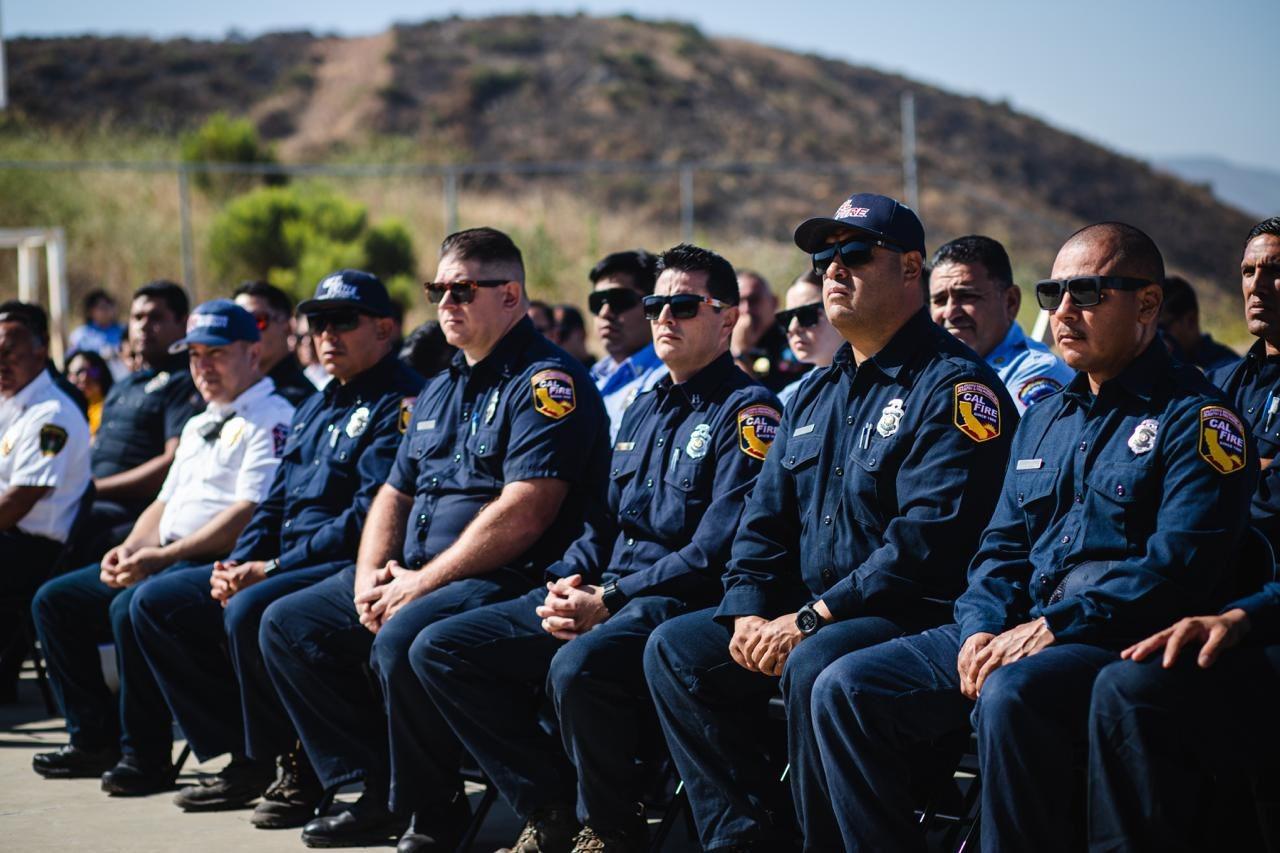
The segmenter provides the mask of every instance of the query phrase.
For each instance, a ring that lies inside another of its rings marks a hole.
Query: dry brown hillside
[[[448,19],[397,27],[382,36],[348,40],[293,33],[222,42],[121,39],[19,39],[8,45],[14,108],[33,123],[62,128],[105,124],[161,134],[189,128],[219,109],[251,116],[286,159],[320,159],[340,153],[349,158],[373,137],[395,137],[414,159],[425,162],[559,161],[587,160],[829,165],[855,170],[900,163],[899,96],[909,88],[916,95],[923,214],[931,244],[977,228],[1010,242],[1019,269],[1044,271],[1062,237],[1085,222],[1114,217],[1142,226],[1156,236],[1173,267],[1219,288],[1224,302],[1233,291],[1240,242],[1252,220],[1192,185],[998,104],[955,94],[859,66],[856,53],[841,62],[736,40],[708,38],[689,25],[581,15]],[[772,174],[700,173],[696,187],[698,224],[783,241],[799,217],[833,206],[852,188],[899,193],[901,178],[781,170]],[[677,209],[673,184],[636,174],[611,176],[580,184],[581,193],[612,210],[634,208],[637,216],[674,217]],[[519,181],[489,179],[468,189],[519,192]]]

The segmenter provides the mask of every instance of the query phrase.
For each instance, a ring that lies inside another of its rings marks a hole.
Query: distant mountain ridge
[[[784,242],[795,222],[816,210],[831,209],[853,188],[901,194],[899,95],[915,92],[922,210],[932,249],[943,240],[979,228],[1010,244],[1016,261],[1045,273],[1062,238],[1089,221],[1118,218],[1148,230],[1165,250],[1170,267],[1219,289],[1222,299],[1236,299],[1239,243],[1256,217],[1220,201],[1209,191],[1008,108],[860,66],[733,39],[709,38],[688,24],[576,15],[451,18],[395,27],[388,34],[362,39],[321,38],[307,33],[278,33],[248,40],[212,41],[99,38],[15,39],[7,45],[13,112],[24,122],[61,131],[106,125],[143,133],[174,134],[221,110],[250,116],[287,159],[326,159],[387,138],[401,142],[395,150],[422,162],[563,161],[582,160],[793,164],[817,163],[849,172],[701,173],[695,198],[699,226],[726,227]],[[601,205],[635,211],[635,215],[679,218],[672,183],[639,174],[596,180],[582,190]],[[480,186],[496,192],[520,191],[519,181],[496,178]],[[889,166],[888,174],[867,175],[859,168]]]
[[[1241,166],[1217,157],[1189,157],[1162,158],[1155,161],[1157,166],[1189,182],[1207,184],[1217,198],[1242,210],[1261,218],[1280,215],[1280,171]]]

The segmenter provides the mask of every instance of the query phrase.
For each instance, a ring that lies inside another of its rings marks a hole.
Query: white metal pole
[[[63,228],[54,228],[49,231],[48,241],[46,245],[46,258],[50,296],[50,355],[59,366],[65,366],[65,355],[69,296],[66,273],[66,238]]]
[[[918,179],[916,150],[915,112],[914,95],[912,91],[904,91],[901,96],[902,150],[904,186],[904,202],[919,214]]]
[[[7,91],[7,73],[4,49],[4,41],[2,23],[2,10],[0,10],[0,110],[7,109],[8,104]]]

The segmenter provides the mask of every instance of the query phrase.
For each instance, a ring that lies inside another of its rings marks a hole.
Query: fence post
[[[901,96],[902,150],[904,189],[904,202],[919,214],[918,180],[916,150],[915,113],[914,92],[905,90]]]
[[[180,207],[181,256],[183,275],[183,282],[191,294],[194,303],[199,303],[195,269],[190,207],[189,173],[187,165],[183,164],[179,167],[178,174],[179,203]]]
[[[683,242],[693,243],[694,238],[694,217],[695,213],[694,194],[694,170],[693,166],[686,164],[681,166],[679,173],[679,180],[681,211],[681,233]]]
[[[459,229],[458,196],[458,175],[456,169],[452,167],[447,167],[443,174],[443,185],[445,229],[445,235],[456,233]]]

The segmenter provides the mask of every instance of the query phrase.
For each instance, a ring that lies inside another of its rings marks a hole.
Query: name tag
[[[1016,470],[1020,471],[1029,470],[1036,470],[1043,467],[1043,461],[1040,457],[1033,459],[1019,459],[1016,464]]]
[[[419,431],[431,430],[436,428],[437,421],[434,419],[423,421],[417,422],[415,429]]]
[[[809,424],[793,431],[793,436],[801,436],[806,435],[814,431],[815,427],[815,424]]]
[[[615,451],[627,452],[634,450],[635,442],[618,442],[615,446]]]

